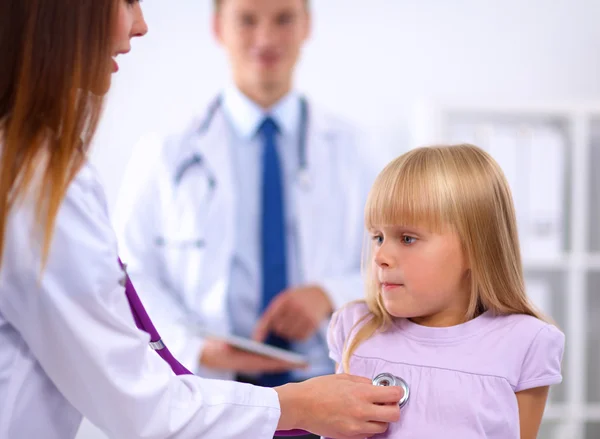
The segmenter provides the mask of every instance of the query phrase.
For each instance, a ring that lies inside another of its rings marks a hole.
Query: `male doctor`
[[[363,207],[369,183],[352,128],[308,101],[293,89],[292,80],[299,54],[309,34],[311,21],[308,0],[214,0],[214,33],[228,54],[233,81],[185,131],[161,141],[158,158],[137,186],[123,187],[125,195],[117,204],[116,226],[120,233],[121,252],[130,274],[169,346],[186,366],[202,376],[244,380],[269,387],[334,371],[327,349],[326,332],[331,312],[349,301],[363,297],[360,268],[363,227]],[[213,331],[252,338],[305,355],[309,366],[300,369],[286,362],[245,352],[194,332],[196,323]]]

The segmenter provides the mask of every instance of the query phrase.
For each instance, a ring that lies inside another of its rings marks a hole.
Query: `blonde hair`
[[[495,314],[525,314],[546,320],[526,297],[514,206],[508,183],[498,164],[488,153],[472,144],[422,147],[412,150],[395,159],[384,168],[373,184],[365,208],[365,223],[367,228],[384,225],[407,225],[426,227],[434,232],[441,232],[446,225],[453,226],[460,238],[466,258],[470,263],[470,301],[464,318],[465,322],[490,309]],[[359,345],[379,331],[386,331],[393,319],[383,305],[377,282],[372,273],[370,247],[366,245],[363,260],[366,282],[366,302],[369,312],[354,325],[351,332],[364,322],[353,338],[346,340],[342,361],[343,370],[348,371],[350,358]]]

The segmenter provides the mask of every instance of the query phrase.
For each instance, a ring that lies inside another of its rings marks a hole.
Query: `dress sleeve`
[[[564,334],[554,326],[550,325],[545,325],[537,334],[533,340],[527,352],[522,366],[519,380],[515,388],[515,392],[537,387],[546,386],[557,384],[562,381],[561,364],[564,350],[565,340]]]
[[[338,371],[341,371],[341,366],[344,349],[348,340],[357,329],[356,324],[358,322],[369,313],[367,306],[363,301],[353,302],[341,308],[333,314],[329,327],[327,339],[329,350],[329,357],[338,364]]]

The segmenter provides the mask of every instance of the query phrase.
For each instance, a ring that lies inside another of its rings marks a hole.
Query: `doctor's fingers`
[[[379,434],[385,433],[389,427],[389,422],[397,422],[399,419],[399,411],[396,410],[397,414],[391,413],[392,411],[385,415],[379,415],[379,417],[389,418],[389,421],[369,420],[374,416],[367,411],[361,412],[362,416],[361,417],[348,420],[350,426],[349,428],[353,433],[347,436],[340,436],[349,439],[355,439],[369,437]],[[387,407],[386,408],[391,409],[391,407]]]
[[[273,320],[272,327],[275,333],[285,338],[295,341],[299,341],[309,337],[317,329],[310,319],[300,314],[294,312],[293,309],[287,308],[289,309],[282,309],[280,313]]]
[[[367,409],[365,413],[367,418],[370,422],[380,423],[384,423],[397,422],[400,418],[400,408],[398,403],[385,404],[387,405],[372,404],[369,409]]]
[[[336,378],[353,382],[361,385],[359,387],[365,394],[365,398],[369,401],[375,404],[398,404],[400,400],[404,395],[404,391],[399,386],[374,386],[371,379],[365,377],[344,373],[334,375]]]
[[[291,363],[281,360],[272,358],[258,354],[243,351],[236,348],[231,348],[235,353],[235,372],[248,373],[284,372],[303,367],[300,365]]]
[[[293,363],[286,362],[282,360],[274,359],[263,356],[257,354],[247,353],[247,355],[239,357],[239,361],[236,362],[235,371],[239,373],[258,373],[279,372],[283,372],[301,368],[301,366]]]
[[[354,417],[364,421],[384,422],[385,423],[398,421],[400,417],[400,409],[398,404],[404,392],[399,387],[393,386],[374,386],[370,380],[360,380],[351,375],[343,374],[344,380],[353,381],[353,384],[339,387],[344,387],[343,396],[347,403],[348,408]]]
[[[254,373],[270,373],[285,372],[303,368],[305,366],[276,360],[270,360],[263,362],[258,362],[253,365],[253,367],[248,367],[246,362],[246,367],[239,372]]]
[[[206,339],[204,347],[200,359],[200,364],[210,369],[223,370],[231,370],[239,373],[270,372],[277,372],[290,370],[301,367],[281,360],[271,358],[261,355],[241,350],[218,340]]]
[[[370,401],[376,404],[392,404],[397,406],[400,400],[403,396],[404,392],[400,387],[396,386],[375,386],[371,385],[368,391],[368,397]]]
[[[311,337],[314,333],[316,329],[309,320],[297,319],[290,319],[289,327],[285,329],[285,337],[292,341],[305,341]]]
[[[292,298],[287,293],[282,293],[273,300],[259,320],[253,338],[260,341],[264,340],[270,332],[274,332],[278,335],[285,338],[290,338],[296,335],[296,328],[301,328],[310,323],[306,317],[301,313],[297,309]]]
[[[263,342],[274,327],[274,325],[277,320],[282,308],[285,304],[284,297],[277,296],[269,305],[260,318],[254,330],[253,339],[259,341]]]
[[[367,422],[362,426],[360,428],[361,433],[362,434],[348,437],[347,439],[360,439],[369,438],[376,435],[385,433],[389,427],[389,423],[373,422]]]
[[[358,383],[367,384],[372,385],[372,380],[365,377],[350,374],[346,373],[335,374],[336,379],[343,380],[352,381]]]

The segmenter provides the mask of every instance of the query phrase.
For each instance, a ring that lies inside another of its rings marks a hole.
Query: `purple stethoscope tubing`
[[[142,303],[133,284],[126,271],[126,265],[119,259],[119,263],[122,269],[125,273],[125,292],[137,327],[150,335],[150,345],[158,354],[171,368],[176,375],[193,375],[193,373],[183,366],[172,354],[164,343],[163,343],[157,330],[153,324]],[[290,436],[301,436],[309,434],[307,431],[295,429],[297,430],[276,431],[275,435],[287,437]]]

